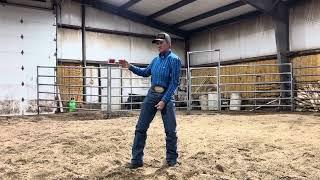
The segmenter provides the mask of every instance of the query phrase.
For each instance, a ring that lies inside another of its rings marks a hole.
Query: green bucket
[[[71,98],[71,99],[68,103],[69,112],[76,112],[77,108],[77,102],[73,99],[75,98]]]

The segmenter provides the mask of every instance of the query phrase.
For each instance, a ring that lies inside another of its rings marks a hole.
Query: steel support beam
[[[124,9],[121,9],[115,6],[108,3],[95,0],[83,0],[82,4],[83,3],[87,5],[106,12],[128,19],[132,21],[140,23],[154,28],[162,30],[167,32],[184,38],[186,36],[187,32],[183,30],[177,28],[173,28],[166,24],[147,17]]]
[[[289,54],[290,50],[289,46],[289,9],[287,5],[283,2],[280,2],[275,8],[273,12],[277,14],[277,16],[273,16],[273,20],[274,24],[276,41],[277,49],[277,57],[278,63],[290,63]],[[291,67],[287,66],[281,66],[280,65],[279,70],[280,73],[285,72],[289,72],[291,71]],[[282,82],[291,80],[291,76],[287,74],[286,75],[282,75],[280,78]],[[290,90],[291,88],[289,84],[282,84],[281,90]],[[290,93],[283,93],[280,97],[285,98],[290,97]],[[289,104],[288,100],[284,100],[280,103],[285,104]]]
[[[174,10],[184,6],[193,2],[197,0],[182,0],[178,2],[163,9],[149,16],[149,18],[153,18],[153,19],[168,13]]]
[[[50,8],[43,7],[30,5],[22,4],[17,3],[9,2],[6,0],[0,0],[0,4],[4,6],[7,5],[19,7],[28,8],[41,10],[48,11],[53,11],[52,7]]]
[[[187,54],[190,50],[190,37],[187,37],[185,40],[185,66],[187,66],[188,61],[187,63],[188,56],[187,58],[188,55]]]
[[[106,29],[95,28],[89,27],[87,27],[85,28],[86,32],[93,32],[107,34],[112,34],[125,36],[136,37],[145,38],[154,39],[155,36],[154,35],[146,34],[133,33],[131,32],[121,31]],[[58,24],[58,27],[61,28],[76,30],[81,30],[81,26],[72,25],[66,24]],[[174,41],[184,41],[184,39],[178,38],[170,38]]]
[[[85,67],[87,66],[86,57],[86,28],[85,30],[86,23],[85,19],[86,15],[86,8],[84,4],[82,4],[81,7],[81,19],[82,23],[81,24],[82,40],[82,66]],[[86,94],[86,86],[85,88],[86,82],[86,78],[83,78],[83,94],[85,94]],[[83,77],[86,77],[86,70],[84,67],[82,74],[83,72]],[[86,100],[86,96],[84,95],[83,98],[84,103]]]
[[[236,2],[220,7],[199,15],[185,20],[177,23],[172,26],[172,27],[176,28],[201,20],[215,15],[223,13],[242,6],[247,4],[241,1],[236,1]]]
[[[252,18],[258,16],[262,14],[260,11],[255,11],[253,12],[252,12],[245,14],[229,19],[221,21],[204,26],[193,30],[189,31],[189,36],[195,33],[196,33],[207,30],[221,26],[225,25],[230,24],[241,21],[242,20]]]
[[[272,16],[274,25],[276,42],[277,52],[277,61],[279,64],[286,63],[290,63],[289,54],[290,51],[289,46],[289,13],[288,0],[285,1],[281,0],[241,0],[255,7],[261,11],[271,16]],[[279,72],[281,73],[290,72],[292,67],[288,66],[279,66]],[[281,82],[287,81],[291,81],[291,76],[286,74],[280,76]],[[286,84],[281,84],[281,90],[289,90],[291,89],[290,85]],[[286,98],[290,97],[290,93],[282,93],[281,96],[282,98]],[[289,104],[288,100],[282,100],[280,104]]]
[[[81,5],[81,11],[82,19],[81,17],[82,24],[81,24],[82,40],[82,62],[83,66],[86,66],[86,27],[85,29],[86,25],[85,17],[86,15],[86,9],[85,5]]]
[[[286,21],[286,17],[283,17],[282,13],[279,11],[278,10],[279,6],[282,6],[283,4],[287,7],[290,5],[288,4],[295,2],[295,0],[240,0],[256,8],[262,12],[263,12],[273,17],[282,21]]]
[[[123,5],[119,7],[122,9],[127,9],[140,1],[142,0],[131,0],[129,1]]]
[[[242,0],[244,3],[249,4],[261,11],[267,13],[271,12],[274,8],[276,5],[280,0]]]

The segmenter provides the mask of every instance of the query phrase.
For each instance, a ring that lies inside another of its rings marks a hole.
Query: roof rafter
[[[79,1],[84,4],[95,8],[106,12],[111,13],[124,18],[155,28],[181,37],[185,37],[187,33],[187,32],[177,28],[173,28],[169,26],[169,25],[153,19],[147,17],[134,12],[129,11],[125,9],[122,9],[116,6],[112,5],[108,3],[97,0],[77,0],[75,1]]]
[[[191,3],[197,0],[182,0],[178,2],[163,9],[149,16],[149,18],[153,18],[153,19],[168,13],[179,8]]]
[[[241,1],[236,1],[236,2],[220,7],[207,12],[191,18],[185,20],[177,23],[173,25],[172,26],[172,27],[177,28],[185,25],[190,24],[197,21],[213,16],[230,10],[237,8],[246,4],[247,3],[245,3]]]
[[[142,0],[131,0],[121,6],[119,7],[122,9],[127,9],[140,1]]]

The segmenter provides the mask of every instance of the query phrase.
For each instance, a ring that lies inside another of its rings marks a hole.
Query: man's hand
[[[123,68],[129,68],[130,66],[130,64],[125,60],[119,60],[119,65]]]
[[[161,110],[165,107],[165,102],[163,101],[161,101],[156,105],[155,106],[157,109],[158,110],[162,111]]]

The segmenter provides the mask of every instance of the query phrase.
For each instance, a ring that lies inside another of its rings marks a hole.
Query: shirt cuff
[[[131,72],[134,68],[134,66],[133,65],[129,65],[129,68],[128,68]]]
[[[169,100],[165,100],[168,99],[166,97],[162,97],[161,101],[163,101],[166,105],[168,101]]]

